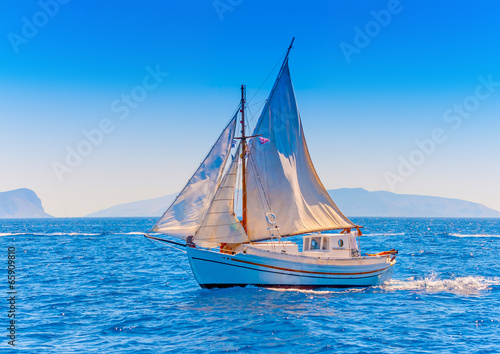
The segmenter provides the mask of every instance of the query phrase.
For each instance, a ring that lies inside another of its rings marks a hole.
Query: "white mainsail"
[[[240,149],[238,149],[235,155],[228,171],[222,181],[203,221],[198,231],[195,235],[194,239],[197,245],[204,247],[213,247],[217,246],[221,243],[241,243],[249,241],[248,237],[245,232],[240,222],[234,214],[234,203],[235,187],[239,161]]]
[[[205,159],[184,188],[154,227],[152,231],[169,235],[177,238],[184,239],[190,235],[194,235],[205,216],[220,183],[225,166],[230,153],[235,131],[237,112],[230,121]]]
[[[247,160],[247,222],[247,230],[250,240],[254,241],[268,238],[277,234],[284,236],[327,230],[356,227],[353,223],[343,215],[327,193],[318,176],[312,163],[306,143],[297,107],[287,61],[286,60],[252,135],[261,135],[270,141],[262,145],[255,137],[250,143]]]

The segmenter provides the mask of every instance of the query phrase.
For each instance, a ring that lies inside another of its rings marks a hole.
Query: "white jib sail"
[[[249,241],[248,237],[245,232],[240,222],[236,217],[234,213],[234,205],[235,185],[236,181],[240,149],[238,149],[228,171],[224,177],[218,189],[206,215],[199,229],[195,235],[194,239],[197,245],[204,247],[213,247],[217,246],[221,243],[240,243]]]
[[[353,223],[343,215],[327,193],[316,172],[308,151],[297,107],[287,62],[285,64],[258,122],[253,135],[260,135],[270,141],[262,144],[256,137],[250,143],[247,161],[247,231],[251,241],[269,238],[271,233],[285,236],[326,230],[355,227]]]
[[[200,225],[215,194],[218,186],[221,180],[226,162],[230,154],[236,123],[237,114],[235,114],[214,145],[205,159],[184,188],[154,227],[152,231],[165,234],[182,239],[190,235],[194,235]]]

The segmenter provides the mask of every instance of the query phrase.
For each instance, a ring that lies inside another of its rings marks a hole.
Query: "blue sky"
[[[207,152],[239,103],[239,86],[246,83],[250,99],[284,53],[293,35],[296,39],[290,58],[290,69],[312,158],[326,188],[352,187],[466,199],[500,210],[499,122],[500,94],[500,25],[497,19],[500,3],[494,2],[370,1],[315,1],[303,2],[231,0],[209,1],[122,1],[96,2],[43,0],[39,2],[3,2],[0,21],[0,191],[26,187],[37,191],[47,212],[56,216],[79,216],[120,203],[161,196],[179,191]],[[249,104],[255,115],[272,85],[276,70]],[[85,155],[67,163],[68,151],[80,149]],[[440,140],[428,143],[437,129]],[[94,134],[104,126],[107,133]]]

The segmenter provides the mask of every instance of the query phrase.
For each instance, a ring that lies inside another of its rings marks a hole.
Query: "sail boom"
[[[281,238],[288,237],[297,236],[314,233],[318,232],[331,231],[339,230],[348,229],[359,227],[361,228],[361,226],[357,226],[355,225],[354,227],[349,225],[349,226],[342,227],[328,228],[323,228],[313,229],[305,231],[302,231],[295,233],[285,235],[281,235]]]
[[[319,229],[309,230],[306,232],[300,232],[292,234],[283,235],[279,235],[281,239],[295,236],[299,236],[320,232],[329,231],[342,230],[348,228],[348,229],[355,228],[364,228],[361,226],[356,225],[354,226],[350,226],[334,228],[323,228]],[[253,238],[252,241],[244,242],[242,243],[250,243],[266,241],[271,240],[276,240],[276,236],[268,236],[264,238]]]

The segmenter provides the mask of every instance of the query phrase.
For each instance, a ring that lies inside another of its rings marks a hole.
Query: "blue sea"
[[[0,220],[0,262],[4,271],[0,283],[1,304],[0,311],[0,350],[6,352],[11,348],[31,353],[230,353],[234,352],[251,353],[368,353],[500,353],[500,219],[356,218],[352,221],[365,226],[360,242],[363,254],[394,248],[400,250],[392,281],[382,286],[361,289],[273,290],[254,287],[205,290],[200,288],[193,277],[185,254],[160,243],[150,241],[142,236],[155,222],[155,218],[71,218],[61,219]],[[15,348],[8,344],[9,311],[7,270],[9,247],[15,247]]]

